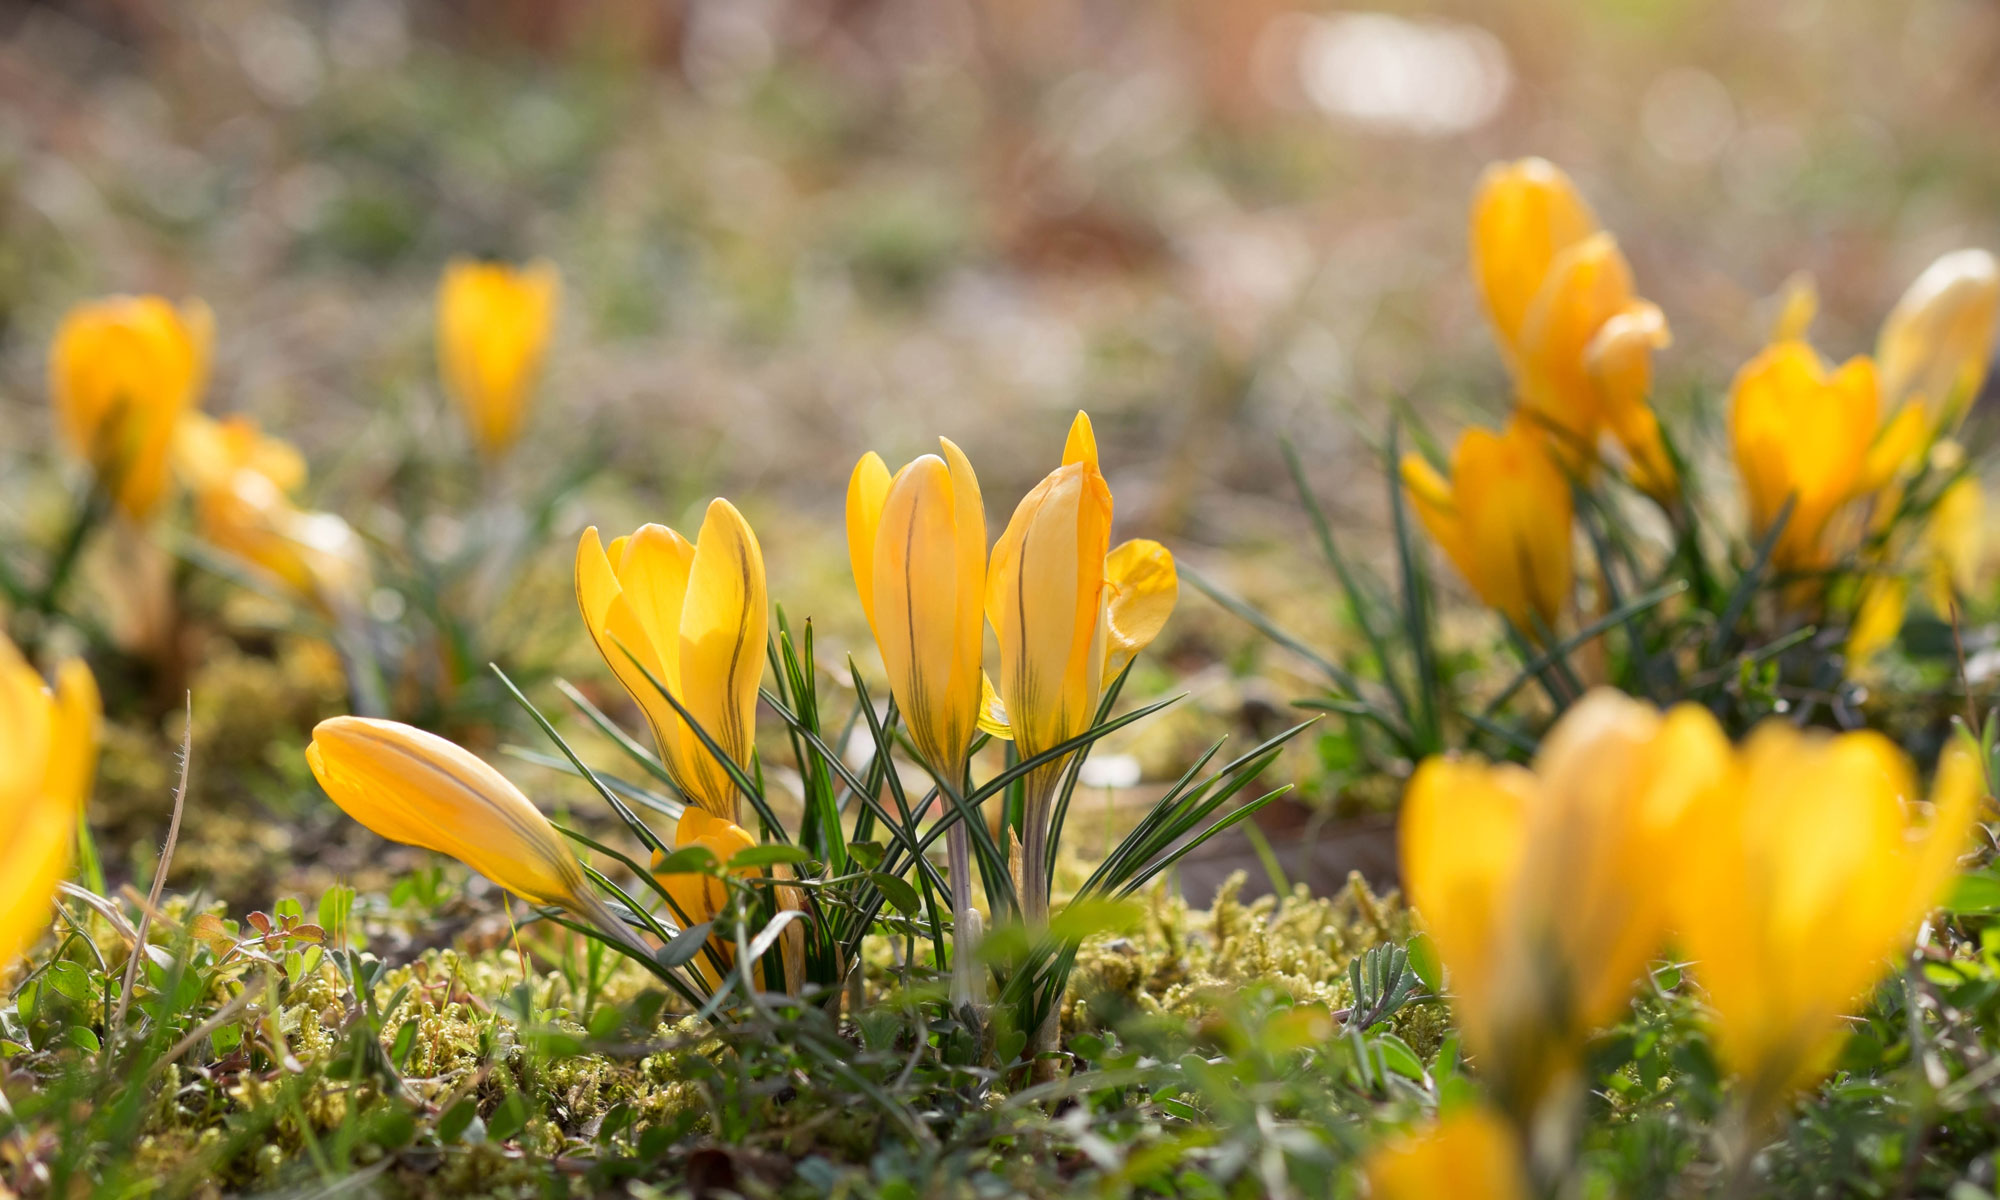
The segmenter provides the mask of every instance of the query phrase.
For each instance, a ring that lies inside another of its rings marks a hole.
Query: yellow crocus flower
[[[579,866],[552,825],[512,782],[474,754],[444,738],[396,721],[341,715],[318,723],[305,753],[308,764],[328,796],[350,816],[382,837],[454,857],[495,883],[538,904],[575,908],[589,890]]]
[[[987,557],[985,517],[978,481],[966,456],[949,439],[940,439],[942,455],[921,455],[891,477],[880,457],[870,451],[857,465],[850,481],[847,506],[848,545],[856,584],[901,713],[922,756],[956,788],[977,723],[981,684]]]
[[[1573,580],[1573,501],[1569,483],[1526,418],[1515,416],[1500,434],[1481,429],[1466,430],[1453,450],[1449,481],[1417,453],[1406,454],[1401,465],[1401,477],[1421,522],[1481,600],[1506,616],[1523,635],[1535,637],[1538,629],[1554,630],[1570,598]]]
[[[1447,1115],[1425,1130],[1394,1138],[1373,1149],[1362,1163],[1370,1200],[1527,1200],[1531,1193],[1522,1154],[1514,1133],[1499,1116],[1483,1108],[1469,1108]]]
[[[332,617],[353,612],[367,586],[368,570],[365,551],[353,529],[337,515],[300,509],[290,495],[306,482],[305,460],[289,442],[262,434],[253,422],[238,416],[219,422],[196,412],[184,421],[179,448],[180,469],[193,495],[197,526],[204,541],[261,571]]]
[[[1593,690],[1556,724],[1529,768],[1446,758],[1428,759],[1411,779],[1400,814],[1402,870],[1409,898],[1448,968],[1453,1004],[1476,1064],[1524,1127],[1532,1123],[1544,1101],[1571,1089],[1588,1032],[1614,1022],[1666,932],[1667,896],[1659,881],[1678,859],[1689,807],[1719,780],[1729,758],[1726,738],[1707,711],[1688,704],[1665,714],[1614,692]]]
[[[81,305],[67,313],[56,334],[50,358],[50,385],[58,430],[74,452],[86,460],[106,494],[133,520],[143,520],[154,512],[167,490],[169,461],[180,419],[196,402],[206,381],[213,330],[212,313],[195,299],[178,308],[158,296],[117,296]]]
[[[712,815],[737,820],[740,796],[731,776],[648,677],[665,687],[732,761],[747,769],[754,753],[755,712],[766,653],[768,606],[763,558],[755,534],[739,512],[725,499],[710,503],[697,540],[692,543],[665,526],[650,524],[604,548],[594,526],[583,532],[576,556],[576,590],[584,622],[605,660],[647,716],[666,768],[687,796]]]
[[[68,660],[59,665],[53,692],[8,639],[0,634],[0,880],[7,881],[0,889],[0,973],[40,936],[51,923],[53,897],[68,868],[96,763],[100,702],[93,676],[81,660]]]
[[[457,403],[481,452],[491,460],[504,456],[520,436],[553,327],[561,282],[554,264],[539,259],[523,267],[460,258],[448,264],[441,281],[437,301],[436,341],[441,377]]]
[[[1889,740],[1872,731],[1830,735],[1770,721],[1754,731],[1737,754],[1723,786],[1701,796],[1690,815],[1687,866],[1670,889],[1678,940],[1707,996],[1710,1026],[1720,1061],[1740,1079],[1746,1111],[1754,1123],[1830,1068],[1845,1036],[1845,1020],[1910,943],[1920,919],[1937,902],[1954,874],[1983,794],[1978,764],[1956,744],[1946,752],[1933,787],[1930,820],[1921,829],[1911,815],[1918,788],[1912,765]]]
[[[1873,361],[1859,356],[1831,373],[1810,346],[1793,340],[1769,346],[1739,371],[1730,389],[1731,433],[1737,467],[1745,489],[1753,538],[1763,538],[1789,499],[1793,506],[1771,557],[1780,568],[1797,570],[1823,566],[1828,554],[1823,535],[1832,516],[1866,488],[1868,459],[1879,426],[1879,391]]]
[[[1471,238],[1473,272],[1516,384],[1521,408],[1555,444],[1559,456],[1581,475],[1596,463],[1602,438],[1609,433],[1624,448],[1633,482],[1663,504],[1672,503],[1679,485],[1656,418],[1649,406],[1653,352],[1670,344],[1670,332],[1661,310],[1636,295],[1630,267],[1611,235],[1602,231],[1565,174],[1542,159],[1528,159],[1488,167],[1474,196]]]
[[[1984,249],[1962,249],[1941,256],[1924,271],[1899,300],[1880,330],[1877,352],[1884,401],[1893,409],[1908,403],[1920,403],[1928,415],[1930,432],[1950,432],[1957,426],[1985,380],[2000,315],[2000,263]]]
[[[1151,539],[1132,539],[1106,551],[1113,501],[1098,466],[1097,448],[1088,415],[1079,411],[1067,438],[1063,463],[1022,500],[992,553],[986,596],[986,614],[1001,645],[1002,670],[999,688],[986,681],[980,704],[980,727],[995,736],[1014,740],[1027,758],[1086,731],[1105,685],[1160,633],[1178,600],[1178,577],[1171,551]],[[1062,765],[1056,762],[1037,774],[1050,784]]]
[[[1557,255],[1597,232],[1598,222],[1566,173],[1542,158],[1529,158],[1487,166],[1475,190],[1469,240],[1474,278],[1510,366],[1517,361],[1523,323]]]

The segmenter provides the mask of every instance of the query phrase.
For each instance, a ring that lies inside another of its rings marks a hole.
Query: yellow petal
[[[350,816],[385,838],[453,856],[494,882],[534,902],[577,909],[584,906],[587,889],[579,865],[548,821],[507,778],[468,751],[438,736],[395,722],[355,717],[336,717],[318,724],[305,756],[326,793]]]
[[[861,458],[851,474],[846,503],[846,528],[851,567],[865,615],[871,630],[875,630],[874,593],[874,553],[882,509],[891,485],[891,475],[880,456],[871,450]]]
[[[437,309],[437,343],[440,371],[447,389],[458,404],[481,452],[493,458],[505,453],[518,438],[524,426],[528,401],[545,354],[560,290],[560,279],[553,265],[541,259],[523,268],[459,259],[449,264],[440,282]]]
[[[712,500],[696,543],[680,625],[680,699],[692,717],[732,761],[747,769],[754,752],[755,712],[766,653],[768,606],[763,558],[755,534],[739,512],[727,500]],[[695,799],[714,814],[734,816],[739,792],[725,769],[688,730],[679,756]]]
[[[1000,689],[1017,742],[1030,757],[1082,732],[1094,715],[1103,664],[1101,617],[1105,599],[1104,568],[1112,511],[1111,494],[1093,465],[1082,460],[1056,469],[1023,499],[995,547],[988,574],[987,611],[1001,646]]]
[[[1977,476],[1966,475],[1950,484],[1939,497],[1923,528],[1922,539],[1931,603],[1940,614],[1948,615],[1960,597],[1976,594],[1982,565],[1984,493]]]
[[[1891,405],[1919,399],[1929,412],[1931,429],[1953,430],[1984,382],[1994,342],[1996,318],[2000,318],[2000,263],[1984,249],[1964,249],[1941,256],[1924,271],[1899,301],[1883,325],[1877,349],[1884,396]]]
[[[956,503],[951,470],[940,457],[925,454],[898,472],[882,510],[875,574],[878,643],[897,703],[924,759],[947,774],[955,770],[975,729],[977,692],[952,685],[965,639],[964,616],[978,630],[981,615],[975,599],[969,609],[958,592],[961,579]]]
[[[1594,339],[1609,320],[1635,307],[1633,283],[1629,266],[1610,235],[1598,232],[1562,250],[1551,261],[1546,278],[1523,318],[1520,335],[1522,403],[1554,431],[1557,453],[1580,469],[1594,457],[1599,433],[1608,426],[1608,415],[1590,371],[1588,353]]]
[[[1013,741],[1013,734],[1004,705],[990,677],[981,672],[981,692],[978,725],[979,729],[995,738],[1006,741]]]
[[[50,926],[55,888],[66,873],[94,762],[99,711],[95,684],[86,667],[74,660],[61,664],[54,696],[5,636],[0,636],[0,878],[8,881],[0,889],[0,970],[4,968]]]
[[[1867,486],[1866,461],[1878,427],[1878,391],[1872,362],[1859,357],[1830,374],[1811,348],[1795,341],[1769,347],[1738,372],[1730,393],[1731,431],[1737,467],[1746,492],[1753,536],[1763,536],[1790,498],[1794,506],[1772,557],[1783,567],[1815,566],[1823,557],[1822,534],[1833,514]]]
[[[1898,576],[1877,576],[1869,579],[1862,587],[1859,602],[1851,624],[1845,650],[1847,670],[1851,674],[1866,668],[1872,659],[1895,641],[1905,619],[1908,585],[1906,580]]]
[[[1517,415],[1500,435],[1476,428],[1463,435],[1453,454],[1453,485],[1469,564],[1468,581],[1484,601],[1506,615],[1524,635],[1535,636],[1538,626],[1553,632],[1569,602],[1573,581],[1573,502],[1569,483],[1528,421]]]
[[[1522,325],[1556,255],[1595,232],[1597,222],[1567,176],[1545,160],[1533,158],[1489,166],[1478,184],[1472,209],[1470,240],[1473,274],[1505,354],[1511,362],[1518,362]]]
[[[1819,308],[1819,299],[1815,281],[1810,272],[1795,272],[1787,279],[1780,292],[1777,317],[1768,340],[1772,342],[1805,341]]]
[[[1179,590],[1173,555],[1159,542],[1136,538],[1114,548],[1106,560],[1105,573],[1110,592],[1108,607],[1108,659],[1104,674],[1107,679],[1114,678],[1140,652],[1156,638],[1173,611]]]
[[[647,717],[663,760],[673,772],[685,725],[648,675],[679,695],[678,605],[671,609],[665,619],[671,622],[676,634],[663,642],[655,641],[646,621],[659,621],[657,616],[641,619],[630,602],[595,527],[587,528],[581,537],[576,557],[575,581],[578,603],[587,629],[604,660]],[[662,578],[671,578],[670,570],[643,561],[635,566],[635,577],[657,585],[648,598],[658,603],[671,594],[671,587],[660,586]],[[622,561],[632,539],[620,538],[612,546]],[[687,783],[676,774],[676,780],[686,791]]]
[[[70,659],[58,665],[51,718],[47,772],[42,793],[51,802],[81,812],[90,796],[97,761],[102,713],[100,694],[92,673],[81,660]]]
[[[136,521],[149,517],[163,497],[180,420],[196,399],[206,368],[210,323],[207,308],[194,301],[183,312],[157,296],[110,298],[73,308],[59,327],[50,357],[50,385],[59,431],[75,452],[90,464],[101,487]]]
[[[1400,465],[1400,475],[1408,496],[1422,524],[1460,573],[1469,579],[1471,574],[1471,556],[1465,541],[1463,523],[1460,518],[1451,484],[1421,455],[1411,452],[1405,454]]]
[[[1659,307],[1639,301],[1606,321],[1592,338],[1585,358],[1611,433],[1617,438],[1629,459],[1629,473],[1633,484],[1664,505],[1671,505],[1678,490],[1677,475],[1661,434],[1658,420],[1648,402],[1652,380],[1652,353],[1671,344],[1671,335]]]
[[[1074,418],[1066,440],[1062,464],[1086,463],[1094,469],[1099,466],[1097,447],[1091,422],[1087,414],[1080,410]]]
[[[1531,1194],[1520,1147],[1508,1125],[1483,1107],[1457,1110],[1426,1131],[1390,1140],[1369,1152],[1363,1166],[1370,1200],[1523,1200]]]

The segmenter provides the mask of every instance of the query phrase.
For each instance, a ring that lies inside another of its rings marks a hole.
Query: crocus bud
[[[457,403],[480,451],[492,460],[505,455],[521,434],[553,326],[560,289],[559,276],[553,264],[541,259],[519,268],[501,263],[456,259],[447,266],[438,293],[436,338],[440,369],[446,388]]]
[[[158,296],[118,296],[78,306],[65,317],[57,333],[51,355],[50,382],[58,430],[74,452],[90,465],[102,490],[131,518],[142,521],[155,511],[169,483],[169,460],[181,418],[196,402],[206,379],[212,338],[212,315],[199,300],[176,307]]]
[[[880,458],[871,452],[857,466],[850,483],[847,520],[851,561],[857,585],[903,718],[924,758],[955,785],[976,726],[981,683],[987,555],[983,504],[975,475],[963,453],[950,440],[940,439],[943,457],[925,454],[890,477]]]

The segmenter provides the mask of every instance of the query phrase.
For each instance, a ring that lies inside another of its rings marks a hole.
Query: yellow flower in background
[[[561,282],[554,264],[539,259],[523,267],[460,258],[447,265],[438,293],[436,338],[441,377],[457,403],[481,452],[493,460],[505,455],[522,432],[553,327]]]
[[[1523,1123],[1574,1079],[1587,1034],[1616,1020],[1666,932],[1668,881],[1684,849],[1684,826],[1692,804],[1717,784],[1728,763],[1728,743],[1711,715],[1691,704],[1664,713],[1613,692],[1593,691],[1564,715],[1544,741],[1531,768],[1447,758],[1427,759],[1410,781],[1400,815],[1402,873],[1410,900],[1449,972],[1447,986],[1475,1064]]]
[[[976,727],[981,689],[987,559],[986,526],[980,490],[970,463],[954,443],[940,438],[942,455],[921,455],[891,477],[879,456],[870,451],[855,467],[847,496],[847,526],[851,563],[858,590],[900,710],[921,755],[956,787]]]
[[[1772,344],[1738,371],[1730,392],[1731,432],[1736,463],[1745,491],[1753,538],[1763,539],[1789,500],[1793,506],[1771,557],[1783,569],[1805,569],[1823,565],[1828,555],[1823,536],[1834,513],[1862,493],[1868,482],[1866,466],[1879,426],[1878,382],[1872,361],[1859,356],[1831,373],[1810,345],[1797,341]]]
[[[304,458],[289,442],[263,434],[249,419],[235,416],[219,422],[196,412],[184,421],[176,451],[181,473],[193,495],[197,526],[203,541],[269,575],[296,594],[334,617],[354,611],[367,587],[368,568],[365,550],[352,528],[337,515],[300,509],[291,497],[307,479]]]
[[[1480,599],[1506,616],[1525,636],[1536,637],[1538,628],[1553,631],[1569,601],[1573,579],[1573,501],[1569,483],[1527,421],[1517,415],[1500,434],[1481,429],[1466,430],[1453,451],[1449,481],[1418,454],[1406,454],[1401,464],[1402,479],[1420,520]]]
[[[0,881],[0,968],[2,972],[51,925],[56,888],[67,873],[95,767],[101,707],[94,679],[82,661],[68,660],[59,665],[53,692],[8,639],[0,634]]]
[[[1827,736],[1771,720],[1752,733],[1736,756],[1726,784],[1701,796],[1690,816],[1687,866],[1671,890],[1678,941],[1707,996],[1713,1040],[1723,1065],[1740,1078],[1751,1119],[1769,1116],[1777,1104],[1830,1069],[1846,1033],[1845,1020],[1909,945],[1921,918],[1940,898],[1955,873],[1982,795],[1978,764],[1956,744],[1946,752],[1936,778],[1928,824],[1911,819],[1918,785],[1910,762],[1885,737],[1870,731]]]
[[[1919,403],[1928,415],[1929,432],[1951,432],[1961,422],[1970,403],[1984,383],[1995,340],[1996,319],[2000,319],[2000,263],[1984,249],[1962,249],[1941,256],[1924,271],[1899,300],[1880,330],[1877,351],[1884,400],[1890,408]]]
[[[1672,502],[1679,486],[1649,399],[1653,352],[1671,343],[1670,331],[1659,307],[1637,297],[1630,267],[1611,235],[1601,231],[1565,173],[1542,159],[1527,159],[1489,167],[1476,190],[1472,213],[1471,248],[1474,275],[1516,384],[1520,407],[1552,441],[1560,458],[1581,475],[1594,466],[1607,433],[1623,446],[1632,482],[1664,505]]]
[[[1844,649],[1847,670],[1850,676],[1865,670],[1874,658],[1895,641],[1905,621],[1909,581],[1897,575],[1870,576],[1862,585]]]
[[[1522,325],[1557,255],[1598,231],[1596,219],[1566,174],[1543,158],[1529,158],[1488,166],[1475,189],[1469,240],[1473,273],[1502,348],[1512,366],[1518,361]]]
[[[209,309],[196,299],[178,308],[158,296],[117,296],[81,305],[67,313],[56,334],[50,358],[50,387],[58,430],[74,452],[90,464],[99,485],[131,519],[143,520],[152,514],[166,493],[169,461],[180,420],[196,403],[207,378],[214,322]]]
[[[1959,598],[1974,594],[1978,586],[1984,547],[1984,492],[1978,476],[1967,474],[1947,486],[1936,501],[1920,536],[1920,555],[1926,569],[1926,581],[1932,606],[1942,615],[1949,615]]]
[[[1429,1128],[1394,1138],[1372,1149],[1362,1164],[1370,1200],[1524,1200],[1531,1195],[1521,1149],[1513,1132],[1499,1116],[1481,1107],[1452,1112]]]
[[[755,712],[766,653],[768,606],[763,558],[755,534],[739,512],[726,500],[711,501],[696,543],[661,525],[650,524],[604,548],[595,526],[584,531],[576,555],[576,590],[584,622],[605,660],[647,716],[668,772],[691,800],[712,815],[737,820],[740,794],[729,774],[651,680],[666,688],[730,759],[747,770],[754,751]]]

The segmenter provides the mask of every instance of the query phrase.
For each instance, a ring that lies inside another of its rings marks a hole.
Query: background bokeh
[[[67,306],[105,291],[204,296],[219,321],[210,412],[245,412],[304,446],[315,467],[311,499],[380,538],[407,518],[399,479],[412,460],[468,458],[464,434],[435,384],[430,311],[439,269],[454,254],[552,258],[566,279],[561,325],[528,438],[489,486],[530,491],[576,475],[547,546],[530,558],[578,662],[591,656],[564,598],[575,529],[658,520],[688,528],[709,495],[729,494],[761,531],[775,597],[818,620],[833,650],[861,643],[840,523],[845,478],[866,448],[899,463],[949,434],[979,467],[994,525],[1057,456],[1072,411],[1092,411],[1125,536],[1161,536],[1185,561],[1308,630],[1334,620],[1278,448],[1293,439],[1337,521],[1363,550],[1386,554],[1379,444],[1399,403],[1440,431],[1505,411],[1508,386],[1465,273],[1465,203],[1487,161],[1541,153],[1572,172],[1675,329],[1659,382],[1664,419],[1696,447],[1717,444],[1719,391],[1769,329],[1773,297],[1795,271],[1814,274],[1824,301],[1816,339],[1836,357],[1869,349],[1881,314],[1929,259],[1960,244],[2000,247],[2000,8],[1982,0],[1486,0],[1344,9],[1288,0],[98,0],[0,9],[0,529],[46,538],[69,502],[47,420],[45,345]],[[1191,591],[1160,649],[1213,711],[1254,704],[1253,639]]]

